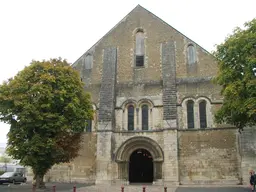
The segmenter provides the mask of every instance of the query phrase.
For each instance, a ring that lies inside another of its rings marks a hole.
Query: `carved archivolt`
[[[139,149],[145,149],[151,153],[154,162],[163,162],[164,158],[164,156],[163,152],[161,148],[158,144],[157,142],[150,138],[141,136],[135,136],[137,137],[133,137],[125,141],[119,148],[116,153],[116,162],[128,162],[131,154],[136,150]]]

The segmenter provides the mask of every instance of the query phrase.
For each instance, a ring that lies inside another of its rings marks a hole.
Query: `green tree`
[[[0,162],[5,163],[9,163],[11,160],[11,158],[5,155],[4,155],[0,157]]]
[[[223,104],[220,110],[216,113],[215,118],[217,123],[227,123],[236,126],[241,132],[245,126],[251,126],[256,124],[256,18],[251,21],[244,24],[245,29],[236,28],[231,35],[226,38],[225,42],[217,46],[217,49],[214,53],[215,57],[217,58],[219,70],[217,75],[214,80],[217,84],[222,86],[221,94],[224,97]]]
[[[0,85],[0,120],[6,123],[10,124],[10,129],[8,134],[7,153],[15,159],[20,159],[22,165],[29,166],[32,168],[35,178],[37,187],[40,188],[46,187],[43,181],[44,176],[51,167],[55,164],[69,162],[73,159],[78,156],[83,132],[86,125],[86,119],[92,119],[92,106],[90,100],[90,96],[84,92],[83,84],[80,79],[78,72],[73,69],[66,61],[60,58],[58,59],[52,59],[48,61],[32,61],[30,65],[26,67],[13,78]]]

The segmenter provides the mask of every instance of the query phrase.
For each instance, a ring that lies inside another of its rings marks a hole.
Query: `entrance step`
[[[121,186],[115,185],[93,185],[95,186],[91,186],[79,188],[78,187],[77,192],[121,192]],[[124,192],[143,192],[143,186],[145,186],[145,192],[164,192],[164,186],[146,185],[141,185],[138,184],[134,185],[128,185],[124,186]],[[177,188],[177,187],[174,186],[172,187],[167,188],[167,192],[175,192]]]

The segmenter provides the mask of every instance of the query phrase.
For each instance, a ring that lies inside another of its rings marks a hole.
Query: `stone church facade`
[[[255,145],[255,141],[247,139],[256,135],[255,131],[251,129],[241,136],[235,129],[226,125],[219,125],[214,122],[214,114],[222,104],[219,87],[211,82],[212,77],[217,74],[217,64],[212,55],[193,41],[144,8],[138,5],[123,19],[74,63],[73,67],[81,73],[81,79],[85,84],[85,90],[91,93],[92,100],[95,111],[94,119],[88,120],[88,124],[85,130],[80,156],[71,163],[54,166],[44,178],[49,181],[86,182],[101,184],[128,184],[134,182],[149,182],[155,184],[174,184],[223,183],[236,184],[247,180],[247,171],[255,165],[255,155],[252,155],[250,145]]]

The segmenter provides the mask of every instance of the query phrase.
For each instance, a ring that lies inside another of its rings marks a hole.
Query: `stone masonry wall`
[[[237,142],[237,129],[226,129],[222,128],[220,129],[201,130],[191,131],[180,131],[178,140],[179,158],[180,182],[182,184],[215,184],[219,183],[232,184],[238,184],[240,176],[240,169],[239,154]]]
[[[242,172],[243,184],[249,184],[249,171],[252,170],[256,171],[256,127],[252,127],[254,128],[245,128],[243,132],[239,135],[240,137],[240,152],[242,157],[241,158],[241,164]]]
[[[220,108],[222,102],[222,98],[220,95],[220,87],[216,85],[213,84],[210,80],[204,81],[202,80],[198,82],[194,82],[188,78],[188,79],[184,78],[182,83],[179,78],[177,84],[177,88],[178,120],[178,127],[181,129],[186,129],[187,127],[187,116],[186,101],[187,99],[191,99],[195,102],[194,111],[195,115],[194,119],[196,128],[198,128],[199,122],[199,114],[198,109],[199,111],[198,105],[201,100],[205,100],[207,103],[207,113],[206,111],[207,119],[207,127],[211,128],[220,127],[230,127],[230,125],[218,125],[214,120],[214,115],[216,111]]]
[[[104,50],[108,47],[117,47],[117,54],[116,58],[117,62],[117,78],[118,96],[124,96],[126,97],[140,95],[149,96],[162,94],[162,89],[163,79],[162,72],[164,69],[162,65],[161,45],[167,42],[175,42],[175,57],[176,67],[172,65],[172,70],[176,69],[176,77],[179,78],[201,78],[214,76],[217,71],[217,66],[212,55],[210,54],[191,40],[163,21],[142,7],[138,6],[133,10],[101,39],[77,60],[73,65],[76,69],[80,71],[81,75],[88,86],[86,88],[92,95],[92,99],[94,103],[99,104],[99,95],[102,79],[102,75],[104,71],[102,63],[104,55]],[[143,67],[136,68],[134,64],[135,42],[135,35],[137,29],[143,29],[145,36],[145,66]],[[187,74],[187,47],[191,42],[194,44],[197,56],[197,71],[192,74]],[[84,58],[89,53],[93,55],[93,67],[89,72],[84,70],[83,66]],[[145,89],[147,87],[150,89]]]
[[[79,153],[79,156],[76,158],[70,163],[66,163],[53,166],[51,170],[49,170],[44,179],[48,182],[73,182],[90,183],[94,183],[95,181],[96,169],[96,148],[97,134],[94,132],[90,133],[84,133],[83,140],[82,144],[81,142],[82,147]]]

